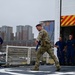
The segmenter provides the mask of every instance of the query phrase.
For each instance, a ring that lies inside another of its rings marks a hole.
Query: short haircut
[[[37,24],[36,27],[39,26],[43,26],[41,24]]]

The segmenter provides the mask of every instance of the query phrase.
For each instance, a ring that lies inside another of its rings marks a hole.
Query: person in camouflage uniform
[[[35,65],[33,69],[34,70],[38,71],[39,69],[39,64],[40,58],[46,51],[50,56],[53,60],[54,60],[56,68],[57,68],[56,71],[59,71],[60,70],[60,66],[58,61],[56,57],[52,51],[51,48],[50,40],[48,34],[46,30],[44,29],[43,28],[41,24],[37,24],[39,25],[36,25],[36,28],[39,32],[39,34],[36,40],[35,39],[36,46],[38,43],[38,41],[41,41],[41,43],[40,47],[37,51],[36,57],[36,61]]]

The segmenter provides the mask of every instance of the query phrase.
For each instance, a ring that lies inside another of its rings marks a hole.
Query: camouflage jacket
[[[43,46],[47,46],[45,45],[50,44],[50,41],[49,36],[46,30],[45,29],[41,29],[43,30],[39,31],[39,34],[37,38],[38,41],[41,41],[41,45]]]

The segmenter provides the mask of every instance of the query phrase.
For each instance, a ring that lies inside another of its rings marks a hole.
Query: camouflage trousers
[[[34,68],[34,70],[39,70],[39,64],[40,58],[46,51],[48,53],[50,57],[54,60],[55,64],[55,65],[57,69],[60,68],[59,62],[58,61],[56,57],[53,52],[52,53],[51,47],[52,46],[48,45],[44,47],[42,45],[37,51],[36,58],[36,62]]]

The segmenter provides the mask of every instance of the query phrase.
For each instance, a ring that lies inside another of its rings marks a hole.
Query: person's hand
[[[64,52],[66,52],[66,49],[63,49]]]
[[[67,50],[67,46],[65,46],[63,50],[65,53]]]
[[[58,48],[59,48],[59,46],[55,46]]]
[[[36,46],[38,43],[38,41],[36,39],[35,42]]]

